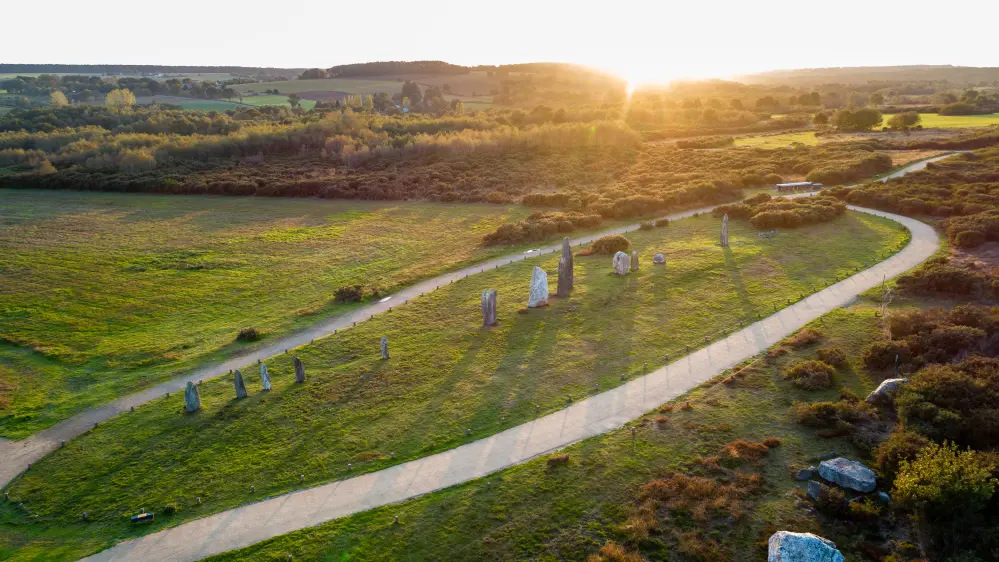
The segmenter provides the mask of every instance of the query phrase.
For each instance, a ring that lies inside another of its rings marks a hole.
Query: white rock
[[[818,470],[819,475],[826,480],[842,487],[862,492],[872,492],[876,487],[876,474],[860,462],[840,457],[820,462]]]
[[[620,251],[613,256],[613,262],[614,272],[619,275],[626,275],[629,273],[631,264],[631,259],[629,255]]]
[[[653,262],[655,264],[661,265],[666,263],[666,259],[664,255],[665,254],[659,253],[654,255]]]
[[[547,306],[549,298],[549,292],[547,274],[542,268],[535,266],[533,270],[530,285],[530,292],[528,302],[528,308],[533,308]]]
[[[810,533],[798,533],[787,531],[778,531],[769,537],[768,562],[844,562],[844,557],[836,548],[834,543],[828,540]]]
[[[892,378],[884,381],[872,392],[866,397],[865,401],[874,404],[878,403],[889,404],[893,402],[894,396],[901,384],[909,382],[907,378]]]

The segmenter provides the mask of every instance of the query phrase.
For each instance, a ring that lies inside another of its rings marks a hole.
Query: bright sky
[[[467,65],[547,61],[579,63],[614,71],[635,82],[732,75],[781,68],[915,64],[950,64],[968,66],[999,66],[993,23],[999,20],[999,1],[976,0],[953,12],[945,4],[906,0],[768,1],[762,2],[695,0],[603,0],[599,1],[490,0],[266,1],[171,0],[166,2],[48,0],[40,13],[37,2],[10,2],[3,8],[0,63],[90,63],[312,67],[382,60],[440,60]],[[941,12],[965,15],[935,19]]]

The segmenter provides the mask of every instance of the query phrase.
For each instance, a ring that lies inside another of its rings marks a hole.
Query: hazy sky
[[[421,1],[259,1],[172,0],[165,2],[50,0],[44,3],[10,2],[3,8],[0,63],[98,63],[325,67],[352,62],[437,59],[464,65],[548,61],[580,63],[615,71],[634,81],[729,75],[778,68],[911,64],[945,64],[999,67],[999,50],[995,46],[995,23],[999,18],[999,1],[981,0],[952,4],[961,8],[950,11],[947,3],[887,0],[721,2],[708,0],[664,1],[604,0],[600,2],[527,0]],[[961,14],[959,24],[949,13]]]

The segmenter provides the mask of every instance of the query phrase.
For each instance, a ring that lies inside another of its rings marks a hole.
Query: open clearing
[[[416,280],[511,251],[509,247],[483,248],[480,237],[505,222],[522,218],[532,210],[519,206],[357,202],[321,200],[130,195],[87,193],[11,191],[0,194],[0,328],[0,436],[19,439],[83,409],[149,385],[253,344],[235,344],[235,334],[251,325],[271,336],[299,328],[350,308],[332,303],[333,290],[353,283],[389,291]]]
[[[233,89],[238,92],[252,92],[262,93],[266,90],[277,89],[281,95],[314,91],[336,91],[354,94],[371,94],[382,92],[393,94],[400,92],[403,84],[402,80],[388,79],[333,78],[329,79],[292,80],[232,85]]]
[[[920,115],[922,124],[924,128],[962,128],[986,126],[999,124],[999,113],[982,115],[950,116],[922,113]],[[885,117],[886,121],[891,116],[887,115]]]
[[[801,132],[797,133],[788,133],[773,135],[766,135],[736,138],[734,142],[736,147],[741,147],[746,146],[755,148],[772,149],[784,148],[795,143],[799,143],[807,145],[816,145],[820,142],[814,132]]]
[[[139,104],[147,105],[154,102],[159,103],[177,105],[184,109],[202,111],[224,111],[232,109],[237,109],[246,106],[239,103],[221,100],[212,100],[182,97],[178,96],[150,96],[139,98],[135,101]]]
[[[697,459],[716,455],[723,444],[739,439],[754,441],[777,436],[782,442],[761,462],[736,469],[739,474],[758,473],[764,480],[763,493],[746,499],[741,508],[745,516],[736,519],[679,511],[642,545],[647,554],[662,554],[657,559],[764,560],[767,536],[777,527],[813,532],[834,541],[848,560],[864,560],[855,529],[829,525],[813,511],[806,511],[795,505],[805,483],[790,478],[788,466],[808,467],[830,451],[855,458],[857,451],[847,438],[815,439],[814,430],[793,422],[787,412],[793,401],[835,400],[842,385],[863,396],[876,386],[882,375],[867,373],[857,358],[879,329],[870,304],[835,311],[810,325],[824,336],[819,343],[789,350],[789,354],[772,363],[757,362],[734,384],[707,384],[675,401],[673,410],[664,414],[653,412],[634,422],[635,436],[626,428],[563,449],[569,459],[565,466],[548,466],[544,457],[474,481],[399,504],[376,509],[269,540],[210,560],[322,560],[435,560],[444,551],[454,560],[584,560],[608,540],[621,542],[627,531],[624,525],[646,483],[675,471],[711,476]],[[780,369],[800,359],[814,359],[817,346],[839,346],[851,361],[837,370],[831,390],[805,391],[782,379]],[[713,558],[698,558],[697,553],[711,552],[711,542],[720,541],[724,549]],[[689,411],[680,407],[687,399],[693,405]],[[675,543],[678,534],[688,538]]]
[[[244,96],[241,102],[248,105],[257,106],[273,105],[282,106],[290,106],[287,95],[266,95]],[[316,104],[315,100],[304,99],[300,99],[300,106],[307,110],[311,110]]]
[[[718,220],[705,216],[676,222],[667,228],[629,233],[644,265],[639,273],[622,278],[609,274],[608,256],[577,257],[577,289],[569,299],[555,299],[550,307],[521,314],[530,269],[538,260],[512,265],[449,286],[352,329],[299,350],[311,378],[306,386],[293,385],[288,360],[269,361],[276,388],[269,394],[261,393],[255,370],[247,373],[252,397],[234,403],[229,380],[206,381],[200,390],[205,408],[193,416],[182,416],[180,396],[160,400],[106,422],[35,465],[8,491],[43,523],[29,527],[16,524],[28,515],[4,503],[3,543],[20,554],[68,558],[101,548],[137,532],[121,517],[142,507],[176,514],[160,518],[142,533],[303,486],[370,471],[449,448],[564,407],[567,395],[583,396],[619,384],[618,373],[636,373],[664,362],[664,353],[679,354],[722,329],[750,320],[866,264],[903,242],[907,235],[896,223],[852,212],[830,223],[785,232],[774,239],[762,239],[741,220],[731,223],[732,247],[724,251],[716,245]],[[483,330],[477,302],[483,288],[499,289],[500,325]],[[388,335],[392,359],[383,362],[376,351],[380,335]],[[651,255],[660,250],[668,256],[666,268],[651,266]],[[550,272],[556,263],[553,255],[541,263]],[[91,523],[79,523],[79,511],[88,511]]]

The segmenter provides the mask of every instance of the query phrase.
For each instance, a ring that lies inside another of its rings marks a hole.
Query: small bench
[[[146,512],[131,516],[131,523],[142,523],[152,521],[154,520],[154,514],[149,512]]]

